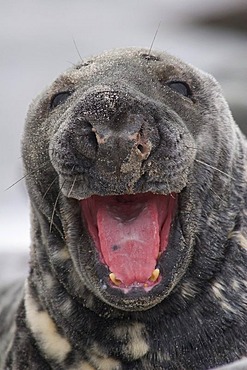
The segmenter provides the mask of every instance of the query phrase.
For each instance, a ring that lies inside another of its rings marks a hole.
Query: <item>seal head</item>
[[[237,159],[241,150],[238,140],[240,134],[235,125],[217,82],[210,76],[165,53],[155,52],[151,55],[144,49],[119,49],[88,60],[62,74],[32,105],[29,114],[23,144],[23,155],[26,169],[28,173],[27,182],[32,205],[36,236],[40,251],[36,253],[38,266],[39,255],[48,257],[57,278],[71,294],[85,305],[89,305],[88,295],[92,295],[101,308],[106,304],[121,311],[141,311],[149,309],[163,301],[178,287],[182,280],[195,275],[195,280],[209,279],[216,270],[223,253],[226,235],[236,227],[236,209],[245,203],[234,191],[234,204],[232,179],[236,176],[239,166]],[[204,220],[215,221],[214,227]],[[244,185],[240,179],[239,188]],[[222,216],[228,212],[228,218]]]

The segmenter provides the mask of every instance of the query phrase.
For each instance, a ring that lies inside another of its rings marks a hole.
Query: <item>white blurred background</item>
[[[73,41],[74,39],[83,58],[115,47],[134,46],[149,47],[159,23],[161,23],[153,48],[165,50],[211,73],[220,81],[237,121],[244,131],[247,132],[247,102],[246,98],[247,76],[247,45],[246,41],[247,25],[247,0],[208,0],[204,2],[197,0],[25,0],[0,0],[0,79],[1,83],[0,94],[1,101],[0,106],[1,127],[0,136],[0,282],[25,274],[27,269],[26,264],[30,241],[29,234],[29,207],[25,187],[25,181],[21,181],[9,189],[5,190],[22,176],[22,164],[20,156],[20,145],[27,108],[32,99],[62,71],[80,59]]]

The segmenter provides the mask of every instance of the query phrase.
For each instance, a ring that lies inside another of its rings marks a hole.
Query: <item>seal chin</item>
[[[176,209],[177,201],[177,194],[173,193],[166,195],[148,193],[130,195],[92,196],[86,199],[80,201],[81,216],[86,225],[90,235],[98,252],[100,263],[108,270],[108,278],[105,283],[110,287],[121,291],[127,294],[140,289],[145,292],[149,292],[151,290],[161,282],[163,278],[160,272],[159,263],[160,258],[167,248],[170,231]]]

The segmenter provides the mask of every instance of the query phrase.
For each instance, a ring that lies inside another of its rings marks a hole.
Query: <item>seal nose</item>
[[[152,145],[147,133],[151,130],[148,129],[149,124],[144,110],[140,103],[135,100],[130,94],[108,90],[103,92],[102,90],[87,94],[82,103],[83,117],[91,127],[91,131],[95,136],[95,141],[97,146],[96,155],[97,166],[101,169],[108,173],[133,171],[135,166],[139,168],[142,162],[147,159],[151,151]]]
[[[150,153],[151,149],[151,143],[144,138],[142,128],[138,131],[140,132],[135,133],[130,139],[133,139],[136,150],[136,152],[141,160],[146,160],[148,157]]]
[[[101,126],[100,124],[94,124],[92,130],[95,134],[96,140],[98,145],[97,156],[98,166],[103,166],[105,171],[109,173],[118,172],[128,172],[134,170],[135,166],[139,168],[141,162],[147,159],[151,151],[152,146],[145,129],[145,124],[144,117],[139,114],[128,114],[121,115],[121,119],[116,120],[116,124],[121,125],[120,129],[115,130],[110,127]]]
[[[132,125],[120,131],[115,132],[111,129],[105,130],[107,129],[100,130],[100,128],[93,127],[92,130],[95,134],[96,140],[99,148],[108,147],[108,149],[114,146],[120,151],[123,151],[124,149],[131,150],[135,150],[139,160],[143,160],[147,159],[150,153],[151,146],[150,143],[143,132],[143,127],[137,128],[136,131],[134,126],[140,126],[142,118],[138,115],[132,115],[127,119],[132,121]]]

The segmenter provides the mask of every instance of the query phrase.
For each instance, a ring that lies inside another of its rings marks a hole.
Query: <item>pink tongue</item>
[[[128,203],[122,203],[121,205],[116,203],[108,205],[103,204],[98,208],[97,217],[98,234],[100,242],[100,246],[103,257],[110,270],[124,285],[128,286],[134,283],[144,283],[148,280],[156,266],[156,262],[158,257],[160,244],[158,212],[156,202],[148,201],[139,205]]]

